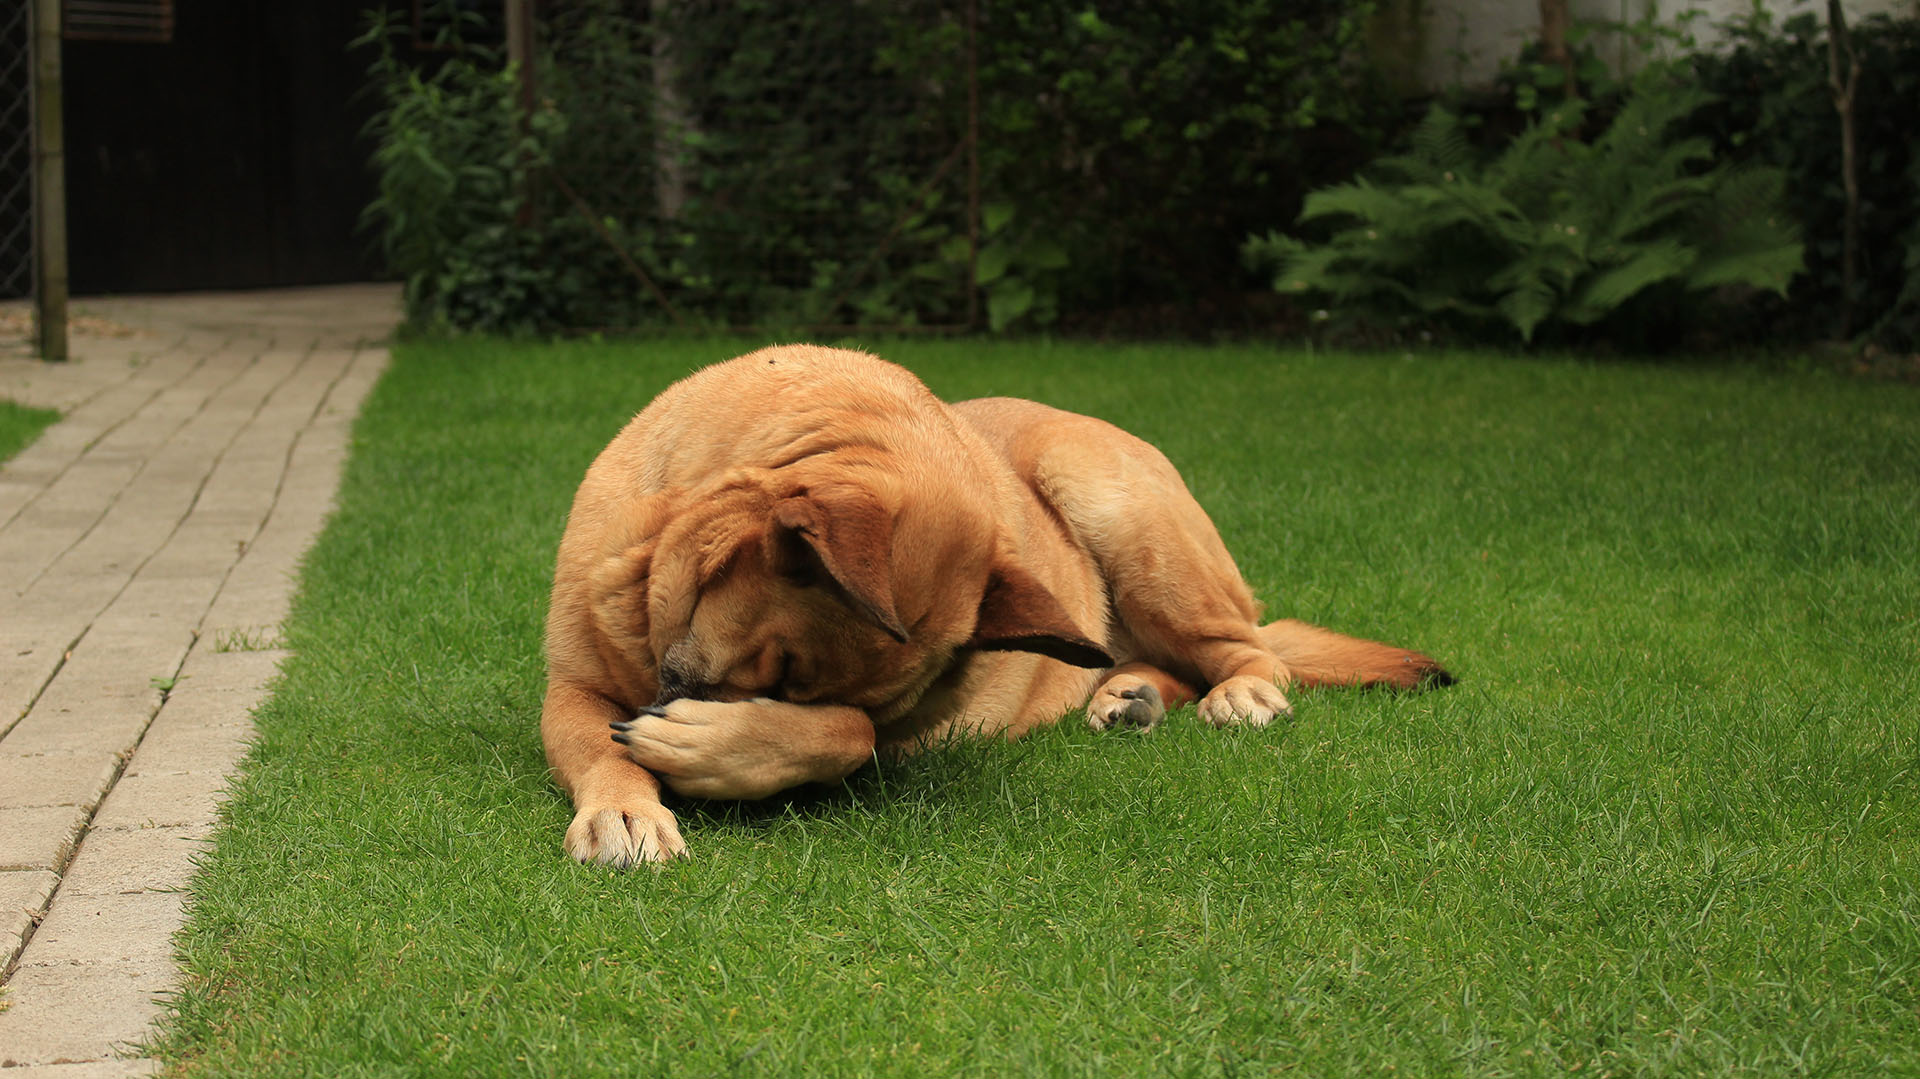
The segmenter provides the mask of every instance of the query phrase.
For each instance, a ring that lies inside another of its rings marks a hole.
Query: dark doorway
[[[360,92],[368,56],[347,49],[371,0],[195,0],[173,6],[168,33],[130,41],[74,36],[71,15],[63,50],[71,284],[76,293],[263,287],[368,280],[379,276],[379,264],[356,220],[374,191],[359,133],[373,105]]]

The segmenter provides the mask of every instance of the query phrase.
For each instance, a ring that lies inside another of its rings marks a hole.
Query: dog
[[[1196,700],[1199,718],[1217,726],[1262,725],[1291,714],[1283,685],[1382,685],[1406,689],[1451,683],[1451,675],[1427,655],[1289,620],[1267,623],[1216,530],[1173,466],[1152,446],[1103,421],[1015,398],[944,403],[907,370],[864,353],[800,345],[767,348],[696,372],[660,393],[594,460],[576,494],[559,547],[545,639],[549,675],[540,726],[550,771],[576,807],[563,844],[573,859],[621,866],[670,860],[688,850],[661,787],[704,799],[758,799],[805,783],[839,781],[876,757],[955,735],[1019,735],[1083,707],[1092,728],[1152,727],[1170,707]]]

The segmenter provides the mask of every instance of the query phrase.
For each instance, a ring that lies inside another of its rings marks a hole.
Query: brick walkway
[[[397,317],[397,292],[384,285],[81,301],[75,312],[95,317],[73,340],[74,362],[56,367],[0,355],[0,397],[61,410],[63,418],[0,470],[0,974],[0,1075],[15,1079],[146,1074],[154,1062],[131,1058],[176,976],[169,939],[181,924],[192,859],[215,825],[220,789],[251,737],[250,715],[283,656],[278,641],[297,563],[330,508],[351,419],[386,362],[385,340]]]

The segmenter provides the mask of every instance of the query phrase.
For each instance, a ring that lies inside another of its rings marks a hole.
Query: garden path
[[[63,417],[0,470],[0,977],[0,1068],[9,1079],[143,1075],[158,1066],[136,1054],[176,978],[170,938],[181,925],[194,858],[214,828],[222,788],[252,737],[251,716],[284,655],[279,637],[299,560],[330,510],[351,421],[387,361],[386,341],[400,314],[396,288],[380,284],[78,301],[70,364],[43,365],[21,355],[0,354],[0,397],[61,411]]]

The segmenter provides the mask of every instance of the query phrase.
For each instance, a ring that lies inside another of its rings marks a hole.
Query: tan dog
[[[1154,724],[1169,706],[1199,697],[1198,715],[1213,725],[1264,724],[1289,711],[1282,684],[1384,684],[1407,688],[1451,679],[1427,656],[1286,620],[1261,626],[1256,603],[1208,518],[1160,452],[1105,422],[1017,399],[984,399],[947,406],[905,370],[861,353],[806,346],[770,348],[703,370],[665,390],[593,462],[575,498],[559,551],[547,631],[549,679],[541,726],[550,768],[577,808],[564,842],[573,858],[622,865],[673,858],[687,849],[659,787],[708,798],[756,799],[810,781],[838,781],[874,757],[955,732],[1019,734],[1085,705],[1092,727]]]

